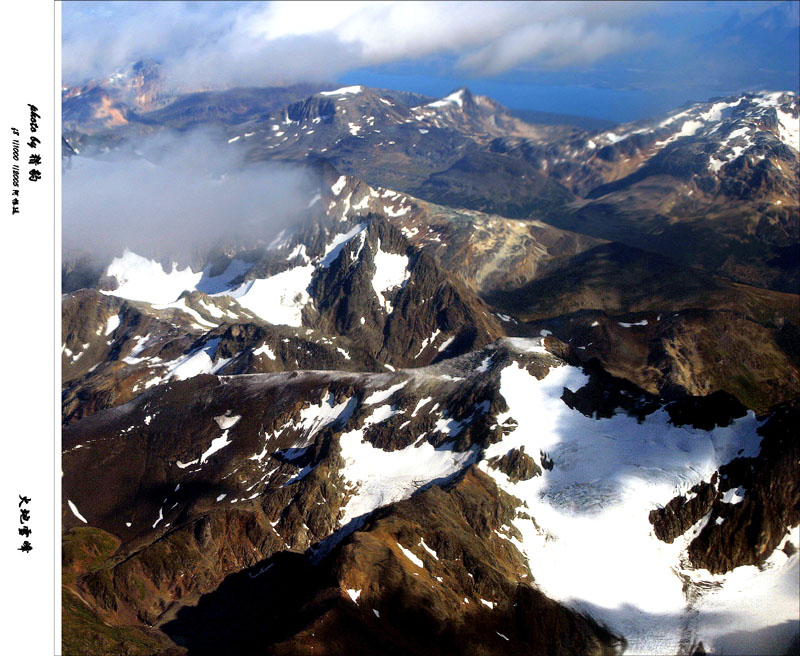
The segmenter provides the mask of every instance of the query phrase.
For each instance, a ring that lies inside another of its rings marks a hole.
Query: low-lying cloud
[[[325,80],[359,67],[414,60],[440,55],[454,57],[457,68],[476,74],[499,74],[523,63],[550,69],[588,64],[644,44],[641,36],[628,24],[631,19],[649,10],[653,3],[619,2],[361,2],[179,3],[175,2],[65,3],[63,11],[63,66],[65,82],[73,83],[123,67],[142,56],[161,60],[169,76],[186,86],[275,84],[303,80]]]
[[[166,262],[174,260],[182,263],[197,262],[213,247],[225,244],[251,248],[272,239],[279,230],[294,222],[303,215],[318,185],[307,170],[278,163],[250,164],[246,166],[220,135],[205,131],[188,134],[161,134],[136,143],[135,150],[123,151],[102,159],[75,157],[63,177],[63,250],[66,256],[88,253],[100,260],[106,260],[128,249]]]

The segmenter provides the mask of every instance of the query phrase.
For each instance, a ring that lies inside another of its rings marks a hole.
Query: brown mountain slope
[[[696,308],[733,311],[760,322],[780,326],[786,321],[800,325],[800,296],[735,283],[699,270],[678,265],[664,256],[617,243],[596,246],[558,263],[543,275],[520,287],[490,290],[484,297],[496,307],[525,320],[531,320],[562,315],[583,310],[597,310],[613,314],[640,311],[665,312]]]
[[[530,573],[519,553],[498,532],[508,516],[514,516],[515,503],[484,474],[472,467],[456,482],[443,488],[434,487],[381,513],[366,526],[348,538],[316,565],[297,562],[281,570],[279,558],[252,569],[257,578],[240,575],[227,579],[217,591],[202,598],[196,607],[185,608],[161,629],[183,643],[190,655],[214,654],[223,649],[244,653],[291,654],[344,654],[387,655],[468,654],[478,656],[527,653],[568,654],[617,654],[621,640],[582,616],[547,599],[530,584]],[[260,599],[258,606],[247,600]]]

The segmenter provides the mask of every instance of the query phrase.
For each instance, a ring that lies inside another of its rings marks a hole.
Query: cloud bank
[[[136,144],[136,151],[119,152],[111,159],[73,158],[73,166],[64,172],[62,205],[63,221],[63,251],[66,255],[88,253],[102,260],[122,253],[125,248],[161,260],[175,259],[180,263],[196,262],[212,248],[233,241],[247,247],[256,247],[259,241],[269,241],[282,228],[296,221],[303,213],[317,185],[306,170],[279,163],[249,164],[245,167],[220,136],[207,132],[196,132],[187,135],[161,134]]]
[[[630,24],[635,17],[652,10],[653,3],[623,2],[345,2],[195,3],[163,2],[63,3],[63,68],[65,83],[75,83],[125,66],[137,58],[150,57],[161,61],[170,77],[187,86],[250,85],[330,79],[355,68],[441,56],[454,58],[456,68],[473,75],[496,75],[522,64],[549,70],[585,65],[644,45],[647,39]]]

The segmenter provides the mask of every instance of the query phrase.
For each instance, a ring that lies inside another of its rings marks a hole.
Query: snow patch
[[[367,209],[370,197],[369,195],[365,195],[359,202],[352,206],[352,210],[358,210]]]
[[[319,95],[328,96],[338,95],[355,94],[361,93],[363,91],[363,87],[360,85],[353,86],[344,87],[331,91],[324,91],[319,93]]]
[[[67,502],[70,509],[74,516],[84,523],[88,523],[84,516],[79,512],[75,504],[69,499]]]
[[[378,247],[374,259],[376,270],[371,282],[379,302],[389,315],[394,311],[392,305],[383,294],[399,287],[404,287],[410,276],[408,269],[410,259],[405,255],[383,252],[378,241]]]
[[[222,415],[214,417],[214,421],[218,424],[219,428],[222,430],[228,429],[234,426],[242,417],[237,415],[235,416]]]
[[[341,456],[345,463],[341,473],[354,493],[347,503],[341,525],[383,506],[409,497],[415,491],[432,480],[448,477],[475,461],[479,447],[474,445],[466,452],[453,451],[453,442],[436,448],[427,442],[390,452],[374,447],[368,442],[363,441],[364,428],[343,433],[340,437]]]
[[[301,410],[298,428],[302,430],[302,441],[296,444],[294,448],[303,448],[309,445],[317,433],[326,427],[338,421],[342,424],[347,422],[355,409],[356,403],[355,399],[349,397],[337,405],[333,393],[328,393],[326,397],[317,404],[309,406]]]
[[[217,348],[221,339],[215,338],[206,343],[203,347],[197,350],[165,364],[167,371],[162,378],[166,379],[171,377],[181,381],[205,373],[214,373],[228,363],[231,359],[221,359],[214,363]]]
[[[443,342],[442,343],[438,348],[438,352],[442,352],[447,349],[450,345],[455,339],[455,336],[451,336]]]
[[[745,498],[745,492],[744,488],[740,486],[734,489],[731,489],[725,492],[722,498],[722,502],[729,504],[734,505],[741,503]]]
[[[394,210],[391,206],[383,206],[384,212],[390,217],[395,218],[403,216],[409,212],[411,208],[407,206],[403,207],[401,206],[398,210]]]
[[[537,337],[535,338],[505,338],[504,341],[517,350],[522,352],[548,354],[548,353],[543,344],[544,337]]]
[[[421,538],[419,544],[421,546],[431,555],[434,559],[439,560],[438,556],[436,551],[429,547],[424,541],[425,540]]]
[[[327,246],[321,262],[321,267],[327,267],[336,260],[340,253],[348,242],[356,236],[365,231],[367,227],[366,224],[360,223],[346,233],[339,233],[334,236],[330,244]]]
[[[423,561],[412,552],[404,547],[398,542],[396,544],[405,556],[414,564],[419,568],[424,569],[424,565]]]
[[[332,191],[334,195],[338,196],[346,185],[346,177],[342,174],[337,180],[331,187],[331,191]]]
[[[364,405],[371,405],[383,402],[392,396],[397,391],[403,388],[410,381],[405,380],[384,390],[377,391],[369,395],[364,401]]]
[[[312,265],[296,267],[267,278],[248,281],[228,293],[241,305],[269,323],[297,327],[302,326],[302,310],[310,299],[307,290],[315,269]]]
[[[109,318],[106,323],[104,335],[108,336],[117,329],[120,324],[120,318],[118,314],[116,314]]]
[[[800,151],[800,116],[795,117],[788,113],[776,108],[776,112],[779,125],[779,135],[782,142],[796,151]]]
[[[459,90],[447,96],[440,100],[432,102],[427,104],[426,107],[435,107],[433,108],[444,107],[451,104],[458,105],[459,108],[463,107],[463,90]]]
[[[252,351],[254,356],[265,355],[272,360],[276,360],[276,356],[268,344],[265,343],[260,347]]]
[[[440,333],[440,330],[437,328],[432,334],[429,338],[423,339],[422,345],[418,353],[416,354],[415,359],[419,357],[428,346],[433,344]]]
[[[432,397],[427,397],[418,401],[416,405],[414,410],[411,415],[412,418],[416,416],[417,412],[424,406],[428,403],[433,400]]]
[[[101,291],[105,294],[133,300],[159,304],[170,303],[175,300],[186,290],[193,290],[202,278],[202,272],[195,273],[189,267],[179,270],[174,262],[169,272],[165,272],[159,263],[140,256],[126,249],[121,257],[115,258],[106,270],[106,275],[117,280],[118,288],[112,291]]]
[[[232,441],[228,440],[228,432],[226,429],[221,436],[212,440],[211,444],[207,450],[201,455],[200,464],[204,464],[210,456],[232,443]]]

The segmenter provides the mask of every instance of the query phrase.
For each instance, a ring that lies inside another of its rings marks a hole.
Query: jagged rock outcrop
[[[524,452],[524,445],[518,449],[512,449],[503,456],[493,458],[488,460],[489,465],[503,472],[513,481],[527,480],[536,476],[541,475],[542,470],[531,457]]]
[[[758,565],[764,562],[784,539],[789,529],[800,523],[800,477],[796,466],[800,455],[800,442],[795,435],[798,416],[797,402],[780,405],[758,431],[763,439],[758,457],[737,458],[719,468],[707,483],[702,482],[690,490],[692,498],[676,497],[663,508],[650,512],[650,519],[658,538],[670,543],[704,518],[701,529],[688,546],[688,556],[695,567],[708,569],[712,573],[722,574],[742,565]]]

